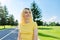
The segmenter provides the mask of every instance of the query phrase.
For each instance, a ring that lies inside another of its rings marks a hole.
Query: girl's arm
[[[16,40],[20,40],[20,32],[18,32],[18,39]]]
[[[34,30],[34,40],[38,40],[38,29],[36,27]]]
[[[21,35],[19,30],[18,35],[18,39],[16,40],[21,40],[20,34]]]
[[[20,24],[18,27],[18,36],[17,40],[21,40],[21,38],[20,35],[21,37],[20,30]]]

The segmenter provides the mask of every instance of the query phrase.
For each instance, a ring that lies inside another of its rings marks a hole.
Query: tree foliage
[[[39,25],[42,25],[41,18],[42,18],[41,11],[41,10],[37,5],[34,0],[33,3],[31,5],[31,9],[33,17],[33,21],[37,23]],[[41,23],[41,24],[40,24],[40,23]]]
[[[3,26],[8,25],[18,25],[18,20],[15,20],[13,15],[11,14],[10,16],[9,14],[6,6],[1,6],[1,3],[0,6],[0,25],[5,25]],[[5,27],[4,26],[4,28],[5,28]]]

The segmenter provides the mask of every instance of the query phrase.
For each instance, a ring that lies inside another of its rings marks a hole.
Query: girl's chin
[[[31,17],[26,17],[26,19],[29,19]]]

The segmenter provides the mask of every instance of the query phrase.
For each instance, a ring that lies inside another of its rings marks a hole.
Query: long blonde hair
[[[29,8],[24,8],[21,14],[21,24],[27,24],[25,22],[25,18],[23,17],[24,13],[24,10],[26,9],[30,11],[31,15],[29,19],[30,23],[34,22],[33,21],[32,13],[30,9]]]

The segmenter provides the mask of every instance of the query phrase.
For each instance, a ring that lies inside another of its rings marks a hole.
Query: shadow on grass
[[[52,28],[37,28],[40,30],[50,30],[54,28]]]
[[[1,30],[10,29],[12,28],[4,28],[0,29]]]
[[[1,29],[0,30],[8,29],[7,28],[3,28]]]
[[[39,36],[50,37],[51,38],[60,39],[59,37],[57,37],[50,35],[44,34],[42,33],[38,33]]]

